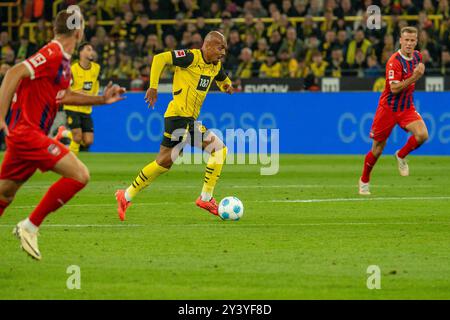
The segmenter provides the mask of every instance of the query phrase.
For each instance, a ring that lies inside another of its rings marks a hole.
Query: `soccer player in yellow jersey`
[[[159,78],[165,66],[170,65],[176,65],[173,82],[173,99],[169,104],[164,116],[165,120],[164,136],[156,160],[144,167],[136,178],[126,190],[119,190],[115,193],[118,204],[118,213],[121,220],[125,220],[125,213],[133,198],[160,175],[168,171],[176,159],[185,143],[189,143],[193,146],[201,148],[205,151],[210,153],[210,157],[207,163],[203,188],[200,197],[196,200],[196,205],[218,216],[218,206],[213,196],[214,188],[220,175],[227,152],[226,146],[213,132],[209,131],[200,123],[196,121],[199,115],[201,107],[213,80],[217,83],[221,91],[231,94],[234,91],[230,80],[225,73],[220,60],[225,56],[227,46],[226,39],[220,32],[212,31],[205,37],[202,49],[167,51],[153,57],[150,79],[150,85],[145,98],[149,105],[154,107],[156,101]]]
[[[84,147],[88,147],[93,143],[94,137],[94,132],[92,116],[92,106],[75,106],[65,105],[64,109],[67,115],[67,123],[71,131],[67,131],[64,127],[60,127],[57,134],[56,139],[59,140],[64,137],[71,138],[70,150],[78,155],[81,143]],[[100,67],[97,63],[93,62],[94,54],[94,48],[88,43],[82,43],[79,48],[79,61],[73,64],[71,67],[73,77],[71,86],[71,90],[86,93],[92,95],[97,95],[99,91],[99,81]]]

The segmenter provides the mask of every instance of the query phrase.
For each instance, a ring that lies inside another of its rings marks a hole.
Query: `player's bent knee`
[[[174,149],[164,149],[166,150],[161,150],[156,159],[156,163],[160,166],[166,168],[166,169],[170,169],[175,159],[172,159],[172,150]]]
[[[172,167],[173,163],[172,159],[169,157],[167,158],[161,158],[156,161],[158,165],[164,168],[169,169]]]
[[[90,174],[88,170],[85,171],[81,174],[79,182],[83,183],[84,184],[88,184],[90,180]]]
[[[420,144],[422,144],[428,140],[429,136],[427,131],[425,131],[420,133],[415,136],[416,137],[416,141]]]
[[[385,143],[383,142],[379,143],[377,143],[373,145],[372,150],[373,155],[377,158],[381,156],[383,152],[385,145]]]
[[[0,183],[0,199],[7,202],[11,203],[14,199],[19,187],[18,185],[12,185],[14,184],[3,182],[5,183]]]
[[[85,165],[81,163],[79,167],[78,174],[75,180],[83,184],[88,184],[88,183],[90,180],[90,174],[88,169]]]
[[[82,139],[84,146],[88,147],[92,145],[94,141],[94,139],[92,135],[87,135],[82,138]]]

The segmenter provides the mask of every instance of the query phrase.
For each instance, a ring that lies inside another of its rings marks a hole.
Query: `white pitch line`
[[[336,202],[352,202],[375,201],[395,201],[418,200],[430,201],[441,200],[450,200],[450,196],[438,196],[434,197],[377,197],[343,198],[319,199],[297,199],[287,200],[283,199],[263,200],[253,200],[245,201],[243,202],[258,203],[313,203]],[[117,204],[113,202],[109,203],[99,204],[98,203],[92,204],[67,204],[63,206],[63,208],[67,207],[76,208],[85,208],[96,207],[94,208],[103,207],[108,208],[117,206]],[[134,203],[133,206],[147,206],[170,205],[189,205],[194,203],[193,201],[191,202],[161,202],[139,203]],[[36,207],[36,205],[18,206],[12,206],[9,208],[13,209],[31,209]]]
[[[312,203],[335,202],[352,202],[375,201],[394,201],[417,200],[422,200],[426,201],[431,200],[431,201],[438,200],[450,200],[450,196],[439,196],[435,197],[384,197],[372,198],[368,197],[352,198],[345,198],[323,199],[299,199],[285,200],[279,199],[281,200],[255,201],[257,202],[261,202],[268,203],[266,202],[279,203]]]

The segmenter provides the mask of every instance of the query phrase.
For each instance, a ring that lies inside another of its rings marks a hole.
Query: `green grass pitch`
[[[176,166],[137,197],[128,212],[126,222],[120,222],[117,216],[114,193],[117,188],[127,186],[145,164],[154,159],[153,154],[82,154],[81,158],[91,170],[91,183],[66,206],[48,217],[40,231],[39,243],[43,259],[39,262],[32,260],[19,247],[19,242],[10,234],[15,223],[27,216],[57,176],[37,173],[19,192],[15,201],[0,220],[0,299],[450,299],[450,157],[410,157],[411,177],[400,177],[393,156],[383,156],[374,170],[372,182],[372,196],[364,198],[357,195],[357,184],[363,160],[363,156],[326,156],[282,155],[279,175],[261,177],[258,165],[230,165],[224,167],[216,192],[217,199],[233,194],[243,201],[245,208],[244,218],[237,222],[225,222],[193,205],[203,183],[204,165]],[[66,288],[67,268],[75,264],[81,268],[81,290],[70,290]],[[369,265],[378,265],[381,271],[381,289],[369,290],[366,285]]]

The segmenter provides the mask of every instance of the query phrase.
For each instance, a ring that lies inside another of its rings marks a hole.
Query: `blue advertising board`
[[[227,95],[222,93],[211,93],[207,96],[199,118],[206,127],[218,129],[225,134],[226,129],[279,129],[279,153],[312,154],[357,154],[366,153],[371,144],[369,132],[380,94],[369,93],[260,93]],[[148,109],[142,93],[129,93],[126,100],[114,105],[98,107],[93,112],[95,128],[95,142],[91,149],[95,152],[158,152],[165,122],[163,116],[167,105],[172,98],[171,94],[159,94],[155,109]],[[450,155],[450,92],[430,93],[418,91],[415,95],[415,105],[428,126],[430,138],[428,142],[414,153],[428,155]],[[404,144],[408,136],[403,130],[397,127],[393,132],[388,142],[385,152],[392,154]]]

